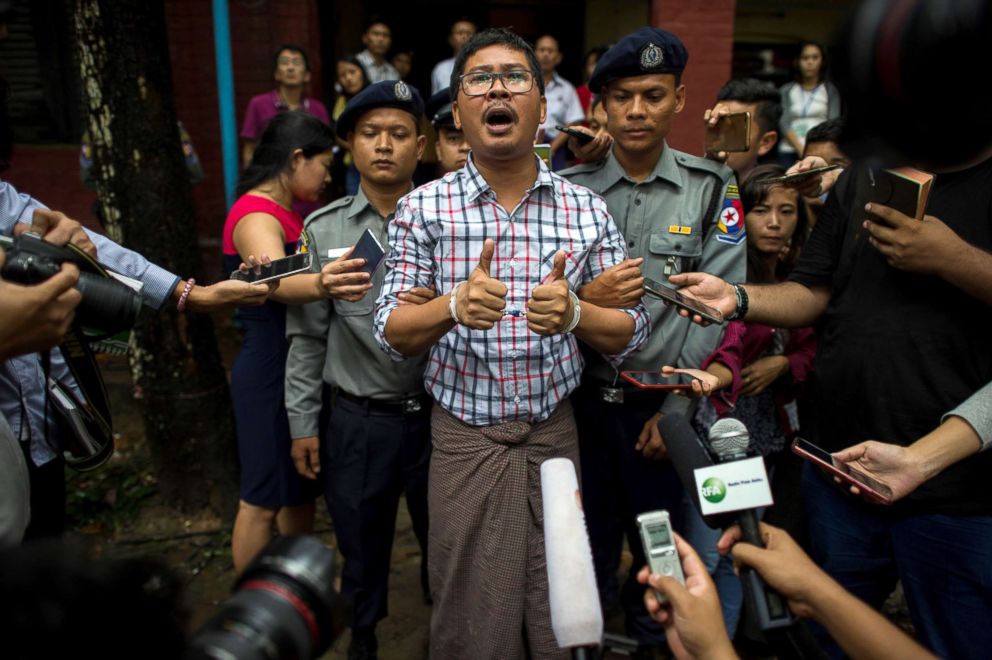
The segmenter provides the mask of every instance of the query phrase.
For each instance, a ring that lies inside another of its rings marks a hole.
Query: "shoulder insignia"
[[[729,184],[725,195],[718,222],[716,239],[721,242],[733,245],[740,245],[746,238],[746,231],[744,219],[744,213],[737,184]]]

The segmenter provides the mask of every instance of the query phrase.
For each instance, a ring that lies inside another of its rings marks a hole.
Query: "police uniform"
[[[690,399],[636,388],[618,376],[624,370],[658,370],[663,364],[696,368],[720,343],[722,326],[701,327],[678,315],[677,310],[651,295],[644,297],[652,322],[652,334],[645,346],[616,370],[589,350],[582,385],[573,396],[579,430],[584,501],[602,597],[608,602],[617,597],[615,577],[624,531],[634,558],[633,569],[621,596],[627,615],[627,632],[642,644],[662,644],[665,633],[647,615],[643,605],[643,587],[634,580],[638,568],[646,563],[635,523],[637,514],[656,509],[669,509],[675,529],[681,529],[682,486],[670,462],[648,459],[634,448],[645,422],[658,411],[690,414]],[[561,173],[565,177],[602,195],[627,244],[630,258],[643,257],[642,275],[665,284],[677,272],[706,271],[730,281],[744,281],[746,266],[746,243],[743,213],[732,170],[725,165],[674,150],[665,144],[652,173],[640,183],[628,177],[612,152],[600,162],[579,165]],[[677,36],[656,28],[643,28],[621,40],[601,58],[590,81],[590,89],[600,89],[613,79],[656,73],[681,73],[688,56]]]
[[[290,343],[286,369],[286,402],[292,438],[319,436],[326,498],[344,563],[341,589],[354,599],[353,629],[370,634],[376,622],[386,616],[389,567],[399,497],[405,492],[414,530],[426,556],[427,532],[427,478],[430,455],[430,400],[422,388],[426,356],[396,364],[378,348],[372,333],[374,303],[382,287],[384,269],[378,269],[372,279],[373,287],[357,302],[330,299],[288,308],[287,333]],[[388,251],[386,226],[394,214],[383,217],[368,200],[361,187],[355,196],[341,198],[307,217],[301,247],[314,253],[315,270],[334,260],[327,251],[354,245],[368,228]],[[419,121],[423,106],[418,93],[399,80],[373,85],[354,97],[338,121],[338,135],[349,133],[362,113],[378,107],[396,107],[408,111]],[[318,427],[325,383],[334,393],[333,406],[324,429]]]
[[[453,117],[451,96],[449,87],[445,88],[432,95],[427,101],[425,107],[425,114],[436,131],[442,128],[455,128]]]

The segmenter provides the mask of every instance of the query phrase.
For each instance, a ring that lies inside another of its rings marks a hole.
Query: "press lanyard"
[[[809,92],[808,97],[806,96],[806,92],[800,85],[800,90],[805,98],[801,112],[801,116],[804,118],[806,117],[811,103],[815,96],[818,90],[823,87],[822,83]]]

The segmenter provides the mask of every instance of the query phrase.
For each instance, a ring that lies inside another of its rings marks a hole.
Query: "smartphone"
[[[857,487],[871,498],[883,504],[892,504],[892,493],[890,488],[885,484],[859,471],[836,459],[827,451],[802,438],[796,438],[792,445],[793,452],[817,464],[846,482]]]
[[[567,127],[560,125],[556,125],[556,129],[559,131],[577,139],[582,146],[591,142],[595,139],[595,136],[579,131],[573,128]]]
[[[841,166],[836,164],[815,168],[808,170],[791,174],[762,179],[762,182],[769,184],[776,183],[789,184],[799,182],[819,175],[826,172],[840,168]]]
[[[705,152],[711,154],[722,152],[744,152],[750,148],[751,128],[751,112],[741,112],[722,116],[714,127],[707,127],[705,141]]]
[[[723,315],[720,311],[693,298],[684,295],[674,288],[662,284],[645,276],[643,285],[645,292],[660,298],[671,304],[685,308],[707,320],[713,323],[721,324],[725,322]]]
[[[365,259],[366,263],[357,270],[373,275],[383,261],[385,254],[385,250],[371,230],[367,228],[356,243],[353,251],[348,259]]]
[[[547,167],[551,167],[551,144],[535,144],[533,147],[534,153],[543,160]]]
[[[685,580],[677,550],[667,509],[640,514],[636,519],[640,534],[645,556],[652,574],[671,577],[677,580],[684,586]],[[661,593],[654,591],[661,605],[667,603],[667,598]]]
[[[637,387],[643,389],[670,390],[691,390],[693,381],[698,380],[687,374],[677,373],[667,376],[657,371],[621,371],[620,376]]]
[[[260,266],[257,273],[255,267],[250,267],[246,270],[236,270],[231,273],[230,279],[238,280],[253,283],[263,283],[276,280],[293,275],[310,271],[313,253],[303,252],[275,260]]]

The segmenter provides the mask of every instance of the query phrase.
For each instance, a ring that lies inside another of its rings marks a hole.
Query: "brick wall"
[[[689,53],[689,63],[683,75],[683,82],[686,87],[686,102],[683,110],[676,120],[668,139],[669,144],[677,149],[698,155],[702,155],[704,139],[703,113],[714,104],[717,91],[731,77],[735,0],[652,0],[651,24],[676,33],[684,43]]]
[[[194,188],[194,201],[197,212],[198,232],[201,238],[219,238],[227,209],[224,193],[211,4],[200,0],[167,0],[166,7],[177,114],[191,135],[204,167],[206,179]],[[229,13],[237,127],[239,132],[245,109],[251,96],[273,89],[272,59],[275,49],[284,43],[297,43],[307,49],[312,73],[311,94],[322,99],[320,82],[321,70],[317,8],[315,0],[264,0],[251,3],[233,1],[229,3]]]

